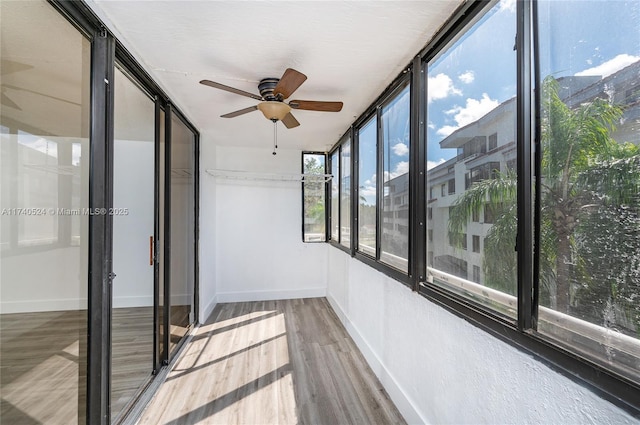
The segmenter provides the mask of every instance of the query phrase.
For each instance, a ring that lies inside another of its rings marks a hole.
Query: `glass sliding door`
[[[173,113],[171,119],[170,164],[170,240],[170,266],[169,301],[169,318],[170,329],[169,342],[169,352],[172,356],[178,344],[187,332],[194,319],[195,257],[195,180],[195,134]]]
[[[117,276],[112,287],[112,328],[111,336],[112,350],[111,373],[111,420],[116,421],[148,381],[153,369],[154,341],[154,194],[155,136],[155,102],[130,78],[120,69],[115,70],[114,138],[113,227],[113,269]]]
[[[19,2],[4,2],[0,2],[0,71],[2,82],[0,117],[0,306],[0,373],[2,401],[0,415],[2,423],[13,424],[51,423],[70,424],[85,423],[86,409],[88,251],[89,126],[91,42],[45,1]]]

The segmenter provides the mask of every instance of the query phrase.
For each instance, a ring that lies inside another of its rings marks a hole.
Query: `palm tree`
[[[572,109],[563,102],[558,94],[559,83],[549,76],[542,84],[542,117],[541,122],[542,166],[541,195],[542,199],[541,220],[541,301],[560,311],[569,313],[579,298],[575,293],[581,289],[570,283],[580,281],[584,287],[594,284],[603,286],[603,282],[593,282],[579,257],[580,252],[587,253],[579,248],[580,232],[589,232],[582,224],[594,219],[605,209],[609,212],[622,208],[635,218],[629,222],[631,234],[640,232],[639,220],[640,149],[634,144],[617,142],[610,136],[623,113],[622,108],[599,98]],[[450,216],[449,231],[461,234],[472,214],[477,214],[485,205],[500,213],[486,238],[485,252],[492,252],[484,257],[486,284],[511,293],[515,292],[516,262],[513,250],[516,234],[516,175],[511,171],[502,174],[496,170],[492,179],[477,182],[457,200]],[[626,249],[640,248],[640,235]],[[615,285],[610,285],[609,298],[616,298]],[[620,270],[610,272],[614,281],[619,278]],[[636,265],[636,270],[627,270],[626,274],[640,272],[640,265]],[[623,232],[619,237],[629,239],[629,234]]]

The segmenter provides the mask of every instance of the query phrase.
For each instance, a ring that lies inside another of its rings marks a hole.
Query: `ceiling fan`
[[[343,107],[343,102],[335,102],[300,100],[292,100],[287,103],[283,101],[289,98],[308,77],[297,70],[288,67],[281,78],[263,78],[258,85],[260,95],[251,93],[208,80],[201,80],[201,84],[261,101],[256,105],[222,115],[223,118],[233,118],[259,109],[266,118],[274,122],[280,121],[289,129],[299,126],[300,124],[290,111],[294,109],[327,112],[339,112]]]

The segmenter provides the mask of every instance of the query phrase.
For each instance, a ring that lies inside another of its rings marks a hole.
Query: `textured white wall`
[[[200,174],[199,189],[200,193],[199,226],[199,314],[199,322],[204,323],[212,311],[216,303],[216,257],[215,253],[217,232],[216,227],[216,217],[215,208],[217,203],[216,196],[216,187],[215,180],[206,173],[206,169],[215,168],[216,149],[211,138],[203,133],[200,140]]]
[[[301,184],[297,182],[246,180],[232,180],[206,175],[202,180],[215,180],[215,219],[216,297],[219,302],[292,298],[324,296],[326,292],[327,248],[325,244],[302,243],[301,201]],[[216,153],[216,169],[270,173],[301,174],[301,152],[296,150],[279,149],[277,155],[272,155],[271,149],[239,148],[218,146]],[[202,251],[201,264],[210,255]]]
[[[328,297],[332,305],[394,401],[409,423],[458,424],[500,423],[585,424],[638,424],[630,415],[576,383],[552,370],[532,357],[503,342],[412,292],[408,288],[337,249],[330,247],[328,266]]]

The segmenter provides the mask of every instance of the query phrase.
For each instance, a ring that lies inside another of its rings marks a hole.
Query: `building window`
[[[493,162],[488,162],[473,168],[465,176],[465,190],[470,189],[473,183],[482,181],[488,179],[494,179],[499,176],[500,168],[500,162],[492,161]]]
[[[472,278],[473,282],[478,283],[480,283],[481,279],[480,274],[480,267],[476,265],[473,265],[472,269],[473,271],[473,276]]]
[[[428,219],[431,220],[433,219],[433,209],[430,207],[427,208]]]
[[[305,176],[303,183],[303,242],[322,242],[326,240],[325,199],[325,185],[324,174],[326,173],[325,166],[325,155],[321,153],[302,153],[303,163],[302,171]]]
[[[433,229],[428,229],[428,240],[429,242],[433,242]]]
[[[492,133],[488,138],[488,150],[490,151],[497,148],[498,144],[497,133]]]
[[[476,235],[472,235],[472,251],[476,253],[479,253],[480,251],[480,236]]]
[[[441,196],[446,196],[447,190],[447,184],[442,184],[441,187]]]
[[[450,179],[448,182],[448,195],[451,195],[455,194],[455,179]]]

